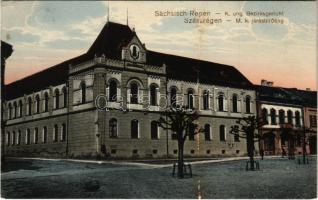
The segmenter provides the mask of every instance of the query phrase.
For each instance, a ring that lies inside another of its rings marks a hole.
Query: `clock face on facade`
[[[140,55],[139,56],[140,52],[140,49],[138,45],[134,44],[132,44],[132,46],[131,44],[129,48],[130,50],[130,54],[132,58],[137,59],[138,59]]]

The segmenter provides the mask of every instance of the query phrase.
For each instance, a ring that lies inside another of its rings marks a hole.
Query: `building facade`
[[[302,154],[304,150],[308,154],[312,154],[316,153],[316,107],[317,93],[312,91],[305,91],[294,88],[290,88],[274,87],[272,82],[264,84],[265,80],[264,79],[262,85],[256,86],[257,96],[257,109],[258,117],[265,123],[259,131],[263,137],[259,144],[259,148],[264,150],[265,155],[272,155],[279,154],[286,155],[288,154],[293,155]]]
[[[134,30],[125,25],[108,22],[86,53],[42,71],[7,85],[5,91],[4,111],[6,123],[4,134],[5,142],[4,154],[15,156],[79,157],[89,157],[99,155],[107,155],[113,157],[162,157],[178,155],[177,144],[173,133],[159,128],[156,122],[168,105],[182,105],[199,111],[200,116],[199,122],[206,132],[187,139],[184,152],[186,156],[236,156],[246,155],[246,142],[229,133],[231,126],[236,125],[236,120],[243,117],[256,114],[255,91],[252,84],[235,67],[195,59],[161,53],[149,50],[140,40]]]

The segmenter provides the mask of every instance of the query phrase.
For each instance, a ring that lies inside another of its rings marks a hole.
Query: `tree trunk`
[[[254,143],[254,134],[252,133],[248,133],[247,136],[247,147],[248,155],[250,159],[250,170],[255,170],[254,161],[254,148],[255,150]]]
[[[303,136],[303,142],[302,140],[303,146],[302,144],[303,148],[303,164],[307,163],[306,162],[306,138],[305,131],[304,129]]]
[[[178,138],[178,176],[179,178],[183,178],[184,176],[183,168],[184,164],[183,157],[183,153],[184,143],[182,138]]]

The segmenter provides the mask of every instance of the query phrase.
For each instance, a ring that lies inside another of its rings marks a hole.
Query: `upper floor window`
[[[59,102],[60,94],[58,89],[55,89],[54,94],[54,101],[55,109],[58,109],[59,107]]]
[[[109,83],[109,101],[112,102],[116,102],[117,100],[117,82],[115,80],[111,80]]]
[[[81,95],[81,103],[86,103],[86,85],[84,81],[83,82],[82,81],[80,85]]]
[[[287,113],[287,119],[289,124],[292,124],[293,122],[293,114],[291,110],[288,110]]]
[[[62,88],[62,92],[63,102],[62,103],[63,107],[66,107],[67,105],[67,91],[66,87],[64,87]]]
[[[232,101],[232,111],[234,112],[238,112],[237,104],[238,98],[237,100],[237,95],[235,94],[233,94]]]
[[[40,96],[38,95],[36,95],[35,100],[35,113],[39,113],[40,111]]]
[[[246,113],[251,113],[251,106],[250,108],[251,104],[250,106],[251,102],[251,99],[248,95],[245,100],[246,107],[245,105],[246,109]]]
[[[221,93],[218,97],[218,110],[220,111],[224,111],[224,95],[222,94]]]
[[[211,129],[209,124],[205,124],[204,129],[205,140],[207,141],[211,140],[211,130],[209,129]]]
[[[276,123],[277,125],[276,118],[276,110],[275,109],[271,109],[270,111],[271,119],[271,124],[275,125]]]
[[[12,105],[13,104],[9,103],[8,108],[8,118],[11,119],[12,119]]]
[[[67,140],[66,139],[67,130],[66,129],[66,124],[63,123],[62,126],[61,132],[61,136],[60,140],[63,141]]]
[[[109,120],[109,133],[111,138],[115,138],[118,137],[118,130],[117,132],[118,128],[117,119],[113,118]]]
[[[158,123],[156,121],[152,121],[151,124],[151,139],[159,139],[158,128]]]
[[[31,97],[28,97],[27,102],[27,115],[31,115],[32,113],[32,101]]]
[[[226,136],[225,127],[224,125],[220,125],[219,129],[220,141],[225,141],[226,140]]]
[[[203,109],[205,110],[209,109],[209,91],[208,90],[204,90],[203,95]]]
[[[173,86],[170,90],[170,103],[172,107],[176,107],[177,97],[177,89],[174,87]]]
[[[133,82],[130,84],[130,103],[134,104],[138,104],[138,92],[139,88],[137,83]]]
[[[279,122],[280,124],[284,124],[285,122],[285,111],[281,109],[280,111],[279,109]]]
[[[151,84],[150,87],[150,105],[155,106],[157,105],[157,88],[158,88],[155,84]]]
[[[13,118],[17,118],[17,104],[15,101],[13,104]]]
[[[48,109],[49,97],[47,92],[45,92],[44,97],[44,112],[48,112]]]
[[[268,112],[266,108],[263,108],[262,111],[262,120],[264,124],[268,124],[268,118],[267,120],[268,116]]]
[[[187,97],[188,103],[188,107],[189,109],[193,109],[194,107],[194,93],[192,89],[189,89],[188,92]]]
[[[295,113],[295,120],[296,126],[300,126],[300,113],[301,112],[297,111]]]
[[[19,111],[19,117],[22,117],[23,109],[23,105],[22,100],[19,100],[19,105],[18,103]]]
[[[139,124],[138,120],[135,119],[131,121],[131,138],[135,139],[139,138]]]

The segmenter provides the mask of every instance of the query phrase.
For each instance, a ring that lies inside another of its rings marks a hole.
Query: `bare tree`
[[[158,122],[158,126],[159,126],[166,130],[171,130],[172,134],[176,134],[178,142],[178,177],[183,179],[184,175],[183,169],[184,165],[184,153],[183,155],[184,149],[184,143],[187,137],[196,135],[198,133],[203,131],[203,129],[198,126],[197,120],[199,117],[197,111],[193,110],[189,110],[182,108],[175,108],[171,107],[166,110],[166,111],[162,113],[162,115],[157,122]],[[190,131],[190,126],[192,126],[193,131]]]
[[[247,152],[250,159],[250,170],[255,170],[254,159],[255,142],[259,142],[259,140],[263,138],[262,137],[257,131],[260,127],[261,128],[264,124],[261,119],[262,118],[257,118],[254,116],[250,116],[242,118],[241,118],[236,121],[237,125],[231,126],[231,128],[230,133],[236,135],[237,137],[246,139],[247,148]]]

